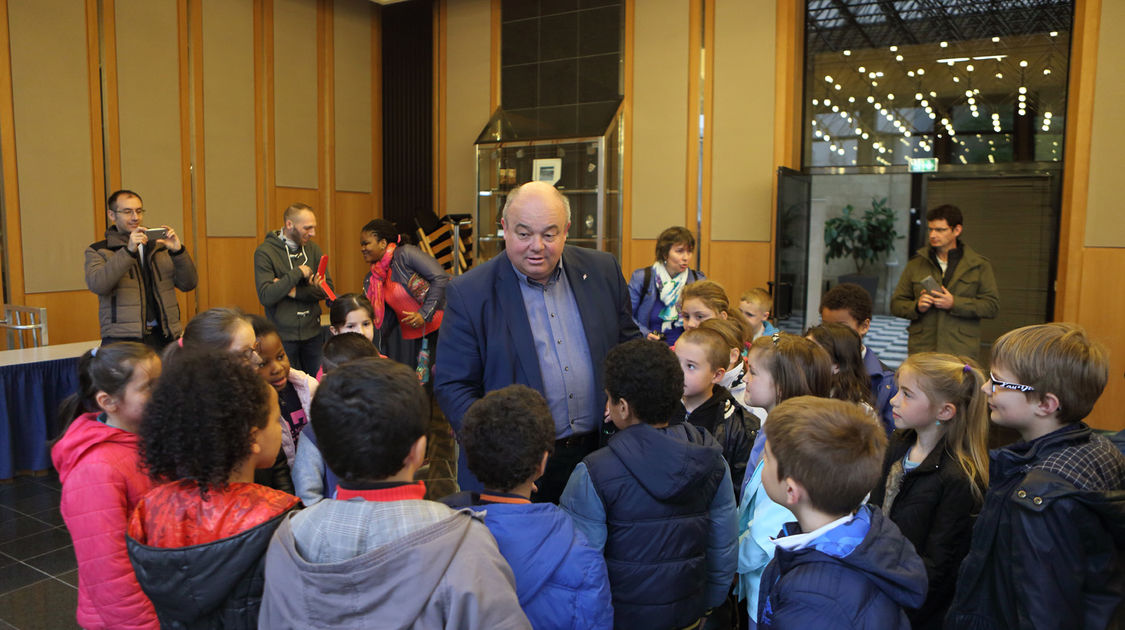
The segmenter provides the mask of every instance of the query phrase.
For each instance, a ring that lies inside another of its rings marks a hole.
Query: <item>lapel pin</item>
[[[582,276],[583,281],[584,280],[587,279],[587,274],[584,273]]]

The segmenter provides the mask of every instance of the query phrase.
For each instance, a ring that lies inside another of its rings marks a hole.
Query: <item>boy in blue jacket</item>
[[[771,411],[763,461],[762,483],[770,499],[792,511],[798,522],[786,524],[775,540],[776,552],[762,577],[757,628],[791,628],[909,630],[911,626],[903,608],[916,608],[924,602],[928,587],[924,563],[893,522],[862,502],[879,479],[887,441],[882,428],[861,407],[844,401],[805,396],[788,399]]]
[[[555,426],[547,403],[539,392],[522,385],[512,385],[490,393],[470,406],[464,417],[460,440],[470,470],[486,488],[483,492],[461,492],[441,500],[454,509],[467,507],[482,514],[501,552],[513,569],[519,601],[533,627],[582,630],[607,630],[613,627],[613,612],[605,560],[599,551],[590,547],[569,516],[552,503],[531,503],[530,497],[554,447]]]
[[[615,629],[654,629],[695,628],[710,609],[724,603],[737,567],[737,519],[731,477],[720,446],[707,431],[685,422],[669,425],[669,420],[677,412],[684,389],[684,377],[677,358],[661,341],[633,340],[617,346],[607,354],[604,366],[608,416],[618,430],[606,446],[590,454],[574,470],[559,502],[594,547],[605,554],[613,600]]]
[[[1125,458],[1108,439],[1096,433],[1081,420],[1090,412],[1108,382],[1109,358],[1105,347],[1089,338],[1082,327],[1068,323],[1050,323],[1019,328],[1003,335],[993,344],[990,379],[982,389],[988,396],[992,423],[1019,431],[1022,440],[990,452],[990,486],[974,528],[969,552],[963,562],[945,627],[974,629],[1125,628],[1125,571],[1122,552],[1125,548]]]

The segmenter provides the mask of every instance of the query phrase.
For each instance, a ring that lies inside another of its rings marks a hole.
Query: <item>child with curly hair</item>
[[[465,415],[460,439],[471,471],[487,488],[480,492],[461,492],[445,497],[441,502],[454,508],[468,508],[486,515],[485,522],[514,573],[520,604],[533,627],[584,630],[610,630],[614,623],[606,561],[600,552],[592,548],[564,511],[552,503],[532,503],[530,499],[537,479],[542,476],[548,458],[554,449],[554,425],[549,408],[541,393],[522,385],[512,385],[489,393],[471,405]]]
[[[140,428],[140,451],[145,469],[157,485],[142,497],[129,523],[127,546],[139,583],[152,602],[163,627],[255,627],[262,589],[264,552],[283,515],[299,503],[296,496],[253,483],[255,469],[272,467],[280,448],[282,431],[277,395],[244,360],[228,352],[184,349],[170,361],[146,408]]]
[[[130,513],[152,483],[138,468],[138,434],[142,411],[149,398],[153,383],[160,376],[161,362],[150,347],[134,342],[120,342],[86,352],[79,361],[79,391],[63,402],[58,418],[69,425],[50,451],[62,485],[60,510],[72,539],[78,566],[78,590],[77,623],[84,628],[158,628],[154,608],[140,588],[127,557],[124,536]]]

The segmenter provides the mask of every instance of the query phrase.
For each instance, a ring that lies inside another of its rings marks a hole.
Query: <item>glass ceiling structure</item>
[[[1073,3],[1069,0],[808,0],[806,13],[805,162],[806,167],[892,166],[905,164],[908,158],[937,157],[943,164],[1061,161]]]

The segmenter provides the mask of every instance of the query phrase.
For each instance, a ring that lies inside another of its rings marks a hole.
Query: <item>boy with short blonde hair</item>
[[[792,511],[798,522],[786,524],[775,540],[777,549],[761,580],[757,628],[786,627],[910,629],[910,623],[903,609],[921,606],[928,590],[924,563],[895,524],[878,510],[864,505],[865,497],[880,478],[887,440],[881,426],[857,405],[842,401],[802,395],[782,402],[770,413],[761,481],[770,499]]]
[[[674,351],[684,374],[684,391],[680,416],[676,420],[684,420],[711,433],[722,448],[733,480],[743,478],[750,454],[760,423],[754,415],[747,412],[722,384],[730,362],[732,349],[719,331],[701,326],[684,332],[677,341]],[[735,486],[735,500],[740,500],[740,483]]]
[[[1124,622],[1122,551],[1125,546],[1125,458],[1108,439],[1092,431],[1083,421],[1107,383],[1109,362],[1105,347],[1089,338],[1082,327],[1068,323],[1050,323],[1020,328],[1006,333],[993,345],[990,380],[983,388],[988,397],[993,423],[1019,431],[1022,441],[991,452],[990,488],[974,528],[971,548],[963,563],[946,627],[1007,628],[1121,627]]]
[[[743,293],[740,298],[739,309],[750,322],[752,330],[752,339],[777,333],[777,328],[772,325],[768,319],[772,310],[773,298],[766,290],[759,288],[753,288]]]

